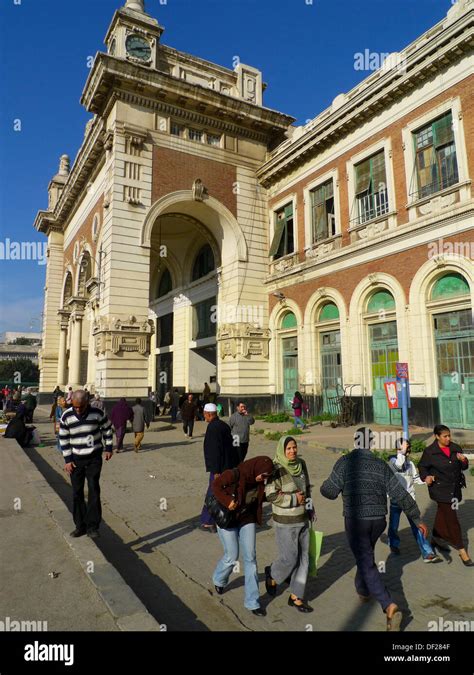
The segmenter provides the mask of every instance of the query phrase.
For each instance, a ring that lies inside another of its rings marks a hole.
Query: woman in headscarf
[[[245,595],[244,606],[258,616],[265,616],[265,610],[260,607],[259,596],[256,551],[256,524],[262,525],[262,505],[265,495],[265,480],[273,473],[273,463],[269,457],[261,456],[240,463],[236,469],[226,470],[216,478],[212,484],[212,491],[219,502],[235,513],[234,523],[228,528],[218,528],[218,534],[224,550],[224,555],[218,563],[213,574],[213,582],[217,593],[222,595],[239,556],[239,547],[241,548],[244,562],[245,586]]]
[[[115,404],[110,413],[110,419],[115,429],[117,446],[116,450],[117,454],[123,450],[123,442],[126,430],[126,425],[128,421],[133,419],[133,410],[127,403],[125,398],[121,398],[117,404]]]
[[[297,455],[297,444],[293,436],[280,439],[274,460],[275,470],[272,477],[267,483],[265,490],[267,501],[271,502],[278,554],[278,558],[269,566],[265,568],[265,583],[267,591],[273,597],[276,593],[277,585],[290,578],[290,595],[287,603],[302,612],[310,612],[314,610],[304,601],[309,565],[309,532],[310,522],[314,517],[314,510],[312,505],[309,476],[305,462]]]

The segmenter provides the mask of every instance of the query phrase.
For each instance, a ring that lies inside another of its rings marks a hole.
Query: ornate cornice
[[[381,69],[374,73],[347,94],[340,94],[342,103],[332,106],[324,111],[307,125],[307,130],[295,141],[286,141],[277,148],[271,158],[261,168],[257,174],[263,186],[267,188],[297,166],[335,143],[342,137],[355,130],[368,120],[379,113],[443,70],[450,64],[457,61],[472,50],[474,45],[474,10],[471,9],[460,16],[459,20],[449,23],[446,19],[419,38],[399,54],[404,60],[402,69]]]
[[[194,107],[202,110],[203,106],[209,113],[209,119],[213,116],[226,118],[233,122],[239,130],[248,129],[261,133],[267,140],[277,134],[283,136],[289,125],[294,122],[294,118],[276,111],[253,104],[246,101],[182,79],[157,70],[148,70],[107,54],[99,53],[89,76],[80,101],[88,111],[103,115],[112,94],[120,97],[122,101],[126,92],[129,101],[153,108],[165,99],[167,104],[179,107],[190,106],[189,111]]]

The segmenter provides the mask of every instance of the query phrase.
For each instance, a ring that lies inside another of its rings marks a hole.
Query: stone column
[[[59,342],[58,363],[57,384],[64,387],[67,383],[67,336],[69,317],[69,312],[60,311],[58,313],[60,316],[60,329]]]
[[[80,382],[81,372],[82,333],[82,322],[84,315],[84,311],[85,301],[82,299],[74,298],[70,300],[71,312],[71,318],[73,322],[70,349],[70,364],[69,381],[73,389],[84,384]]]

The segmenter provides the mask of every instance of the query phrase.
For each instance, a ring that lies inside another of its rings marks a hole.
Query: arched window
[[[200,250],[195,260],[193,268],[192,281],[195,281],[205,276],[215,269],[215,263],[213,251],[210,245],[206,243]]]
[[[86,251],[83,256],[80,264],[79,275],[79,279],[78,290],[79,296],[84,297],[88,294],[86,286],[87,282],[91,278],[92,274],[92,263],[90,254]]]
[[[446,298],[456,297],[470,295],[470,289],[467,281],[460,273],[449,273],[438,279],[434,285],[431,294],[431,300],[440,300]]]
[[[296,328],[297,326],[297,322],[295,314],[292,312],[288,312],[283,318],[281,324],[281,328],[284,329],[289,329]]]
[[[395,310],[395,301],[393,295],[389,291],[381,290],[374,293],[371,297],[368,303],[367,310],[370,313],[375,313],[381,310]]]
[[[172,279],[169,271],[166,267],[160,277],[158,288],[157,298],[160,298],[168,294],[172,289]]]
[[[340,318],[339,310],[335,303],[330,302],[325,304],[320,311],[319,317],[319,321],[325,321],[336,320]]]
[[[64,289],[63,301],[63,305],[66,305],[68,299],[73,295],[72,288],[73,284],[72,283],[72,277],[71,273],[68,273],[66,279]]]

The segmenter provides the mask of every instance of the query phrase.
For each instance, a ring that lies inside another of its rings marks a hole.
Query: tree
[[[4,360],[0,360],[0,381],[20,385],[27,382],[34,383],[39,382],[39,367],[29,359],[25,358],[18,358],[20,359]]]
[[[40,340],[36,338],[19,337],[12,340],[14,341],[9,342],[9,344],[14,345],[29,345],[27,346],[37,345],[41,343],[41,340]]]

